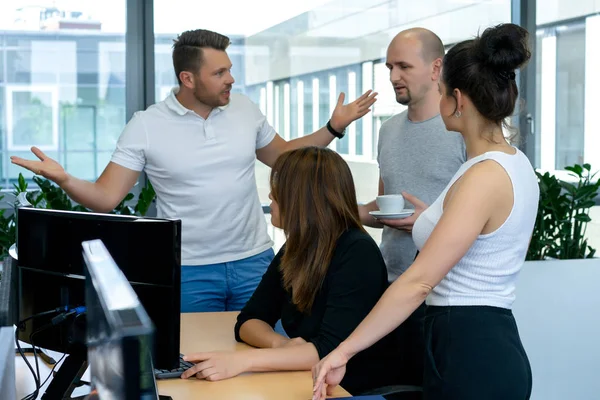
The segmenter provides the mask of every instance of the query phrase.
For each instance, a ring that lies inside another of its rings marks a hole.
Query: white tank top
[[[419,217],[413,226],[413,239],[418,249],[422,249],[442,215],[445,196],[451,186],[472,166],[485,160],[493,160],[503,167],[512,182],[514,197],[514,203],[510,214],[506,220],[498,229],[491,233],[479,235],[468,251],[433,290],[426,300],[426,304],[438,306],[473,305],[485,305],[511,309],[515,296],[516,278],[524,262],[536,218],[539,198],[539,188],[536,175],[527,157],[520,150],[516,149],[516,154],[512,155],[501,152],[489,152],[473,158],[464,163],[435,202],[428,207]]]

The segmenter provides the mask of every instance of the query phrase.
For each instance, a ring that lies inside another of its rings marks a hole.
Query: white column
[[[541,136],[541,169],[551,171],[556,169],[556,88],[556,75],[557,71],[556,54],[556,36],[550,36],[542,39],[541,52],[542,50],[541,75],[541,124],[540,128]]]
[[[273,87],[273,83],[272,81],[268,81],[266,85],[266,113],[267,121],[273,126],[277,129],[276,125],[275,125],[273,105],[273,94],[274,92]]]
[[[280,120],[280,89],[279,85],[275,85],[273,90],[274,94],[274,112],[273,125],[277,133],[278,133],[283,136],[283,133]]]
[[[312,83],[312,110],[313,132],[321,128],[320,123],[320,107],[319,109],[320,104],[319,79],[317,78],[313,78]]]
[[[584,162],[591,164],[592,170],[595,171],[600,170],[600,101],[599,95],[600,91],[600,48],[599,44],[600,32],[600,15],[591,16],[586,19],[586,23],[585,75],[585,105]]]
[[[304,82],[300,79],[297,83],[297,127],[298,137],[304,136]]]
[[[259,97],[259,103],[261,112],[265,115],[266,115],[267,111],[267,102],[266,87],[262,87],[260,88]],[[271,123],[271,121],[268,122]]]
[[[356,155],[356,122],[352,122],[347,129],[348,141],[348,155]],[[356,100],[356,73],[352,71],[348,73],[348,92],[346,98],[346,103]]]
[[[330,117],[337,103],[338,94],[336,87],[336,75],[330,75],[329,78],[329,115]],[[337,140],[333,140],[329,146],[331,149],[336,150],[336,146]]]
[[[367,159],[372,159],[373,153],[373,106],[371,111],[361,118],[362,128],[362,146],[363,151],[362,153]],[[374,85],[373,62],[366,62],[362,64],[362,90],[361,94],[370,89],[374,89]]]
[[[291,115],[290,104],[290,96],[291,98],[290,89],[290,84],[285,82],[284,87],[284,94],[283,92],[284,100],[283,98],[284,104],[283,103],[284,111],[284,122],[283,133],[286,140],[290,140],[290,124],[291,120],[290,113]]]

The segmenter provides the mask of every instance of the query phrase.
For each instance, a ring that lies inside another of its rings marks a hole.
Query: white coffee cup
[[[399,194],[391,194],[389,195],[385,195],[377,196],[376,203],[380,211],[384,213],[395,213],[403,211],[405,203],[403,196]]]

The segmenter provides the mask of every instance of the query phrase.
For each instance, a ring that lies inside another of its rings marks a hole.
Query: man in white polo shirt
[[[156,192],[158,217],[182,219],[182,312],[240,310],[252,294],[273,256],[272,243],[268,235],[255,181],[255,159],[271,167],[280,153],[303,146],[326,146],[336,137],[342,137],[344,129],[352,122],[366,114],[375,100],[376,93],[367,92],[350,104],[343,105],[344,97],[342,93],[327,125],[312,134],[287,142],[278,135],[255,104],[242,94],[230,94],[234,79],[231,74],[231,62],[226,52],[230,42],[228,37],[206,30],[195,30],[182,33],[173,45],[173,64],[180,86],[165,100],[134,114],[121,135],[111,161],[96,182],[81,180],[70,175],[56,162],[34,147],[32,151],[41,161],[33,161],[11,156],[12,162],[56,182],[73,200],[94,211],[109,212],[121,201],[137,181],[141,171],[145,171]]]

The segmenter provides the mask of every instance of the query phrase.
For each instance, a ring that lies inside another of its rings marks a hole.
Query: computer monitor
[[[36,346],[70,354],[57,375],[66,370],[65,375],[69,379],[83,364],[87,355],[85,347],[85,317],[74,310],[85,303],[85,265],[81,250],[81,242],[98,239],[102,241],[126,277],[156,328],[155,341],[156,349],[155,368],[170,370],[179,367],[180,327],[181,221],[155,218],[26,208],[18,208],[17,247],[19,271],[19,321],[37,314],[60,307],[72,310],[67,321],[47,327],[52,323],[52,315],[36,318],[28,322],[25,330],[19,332],[19,339],[31,343],[30,334],[45,328],[34,336]],[[57,392],[61,392],[67,385],[63,382]]]
[[[123,399],[157,400],[158,396],[152,361],[154,327],[132,287],[114,261],[101,240],[82,242],[84,260],[87,266],[86,271],[85,298],[87,318],[87,337],[88,361],[90,367],[91,383],[99,398],[104,400]]]

